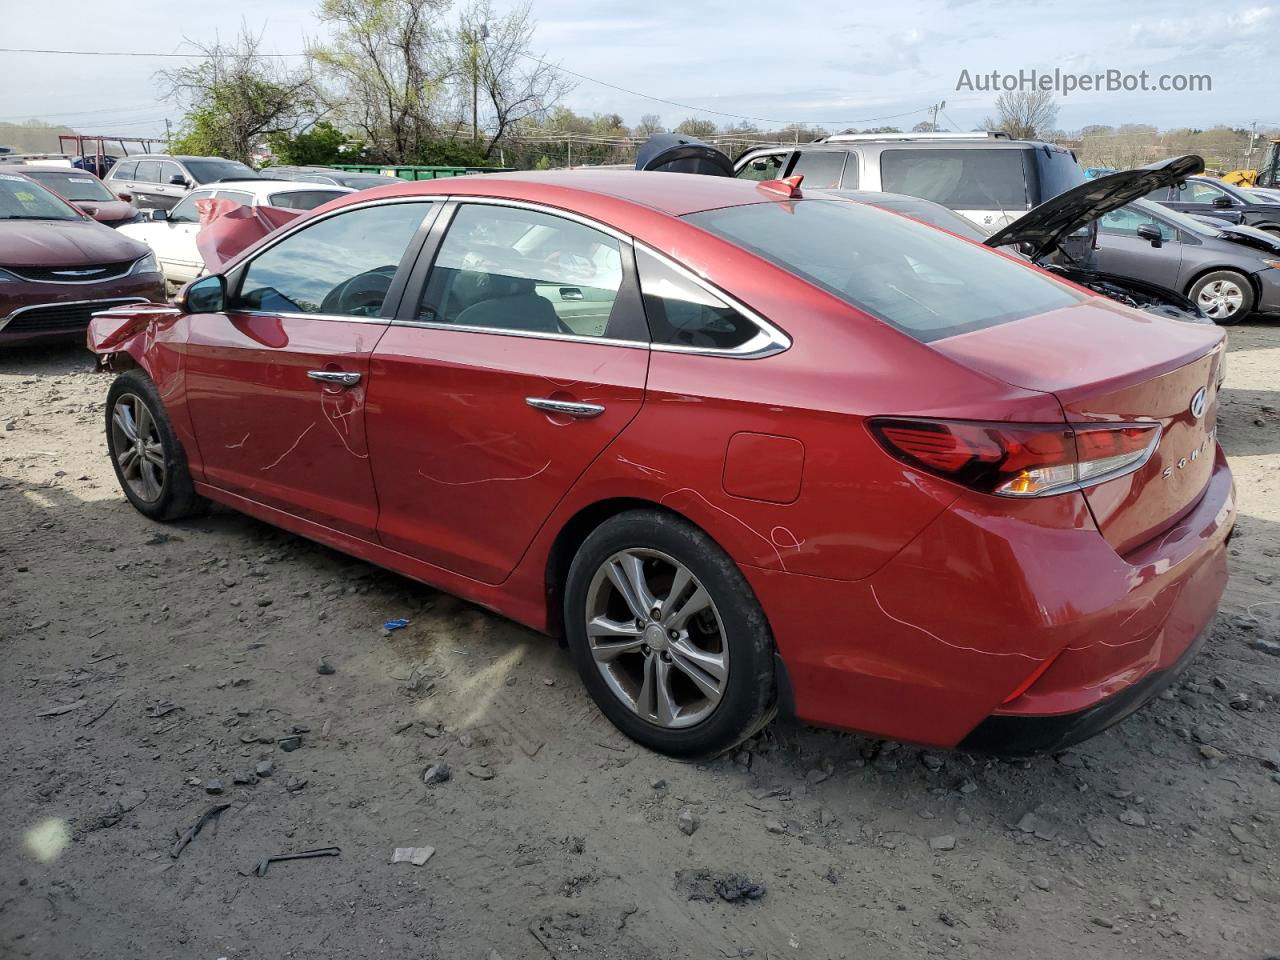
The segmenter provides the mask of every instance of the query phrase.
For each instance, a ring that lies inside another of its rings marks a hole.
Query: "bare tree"
[[[1053,100],[1052,91],[1045,90],[1004,92],[998,96],[995,104],[999,115],[998,122],[993,123],[989,117],[982,122],[985,129],[1001,129],[1012,137],[1022,139],[1034,139],[1046,137],[1053,130],[1059,109]]]
[[[291,131],[314,119],[316,112],[312,72],[308,66],[288,67],[282,60],[263,56],[260,51],[261,38],[243,25],[235,42],[194,43],[201,57],[184,66],[159,73],[163,98],[178,102],[186,108],[180,137],[190,151],[248,161],[269,134]]]
[[[647,138],[655,134],[665,132],[660,116],[656,114],[644,114],[640,119],[639,123],[634,130],[636,136]]]
[[[330,44],[311,47],[310,57],[326,83],[323,97],[344,125],[360,132],[375,155],[395,163],[417,159],[424,142],[436,136],[447,121],[440,114],[453,66],[447,48],[448,31],[442,21],[450,0],[322,0],[317,17],[332,30]]]
[[[536,26],[531,14],[531,0],[526,0],[504,15],[496,15],[491,0],[473,0],[461,13],[456,39],[458,54],[454,63],[462,83],[470,82],[473,100],[473,134],[478,140],[479,118],[479,101],[483,99],[488,122],[485,131],[484,156],[490,156],[497,143],[523,120],[543,115],[576,86],[552,64],[532,53],[532,41]]]

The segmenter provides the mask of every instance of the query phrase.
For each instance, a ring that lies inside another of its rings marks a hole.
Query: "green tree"
[[[174,148],[185,152],[223,156],[247,162],[270,134],[293,130],[314,115],[315,107],[311,71],[306,67],[289,67],[279,60],[262,56],[259,51],[260,38],[243,27],[235,42],[198,45],[201,56],[187,65],[160,73],[166,97],[187,107]]]
[[[705,139],[714,135],[717,131],[717,127],[714,121],[697,118],[687,118],[675,127],[675,132],[696,139]]]
[[[291,165],[317,165],[324,166],[359,158],[363,151],[363,144],[349,144],[349,138],[340,130],[328,121],[319,121],[309,129],[297,134],[278,132],[268,135],[268,142],[276,162]]]

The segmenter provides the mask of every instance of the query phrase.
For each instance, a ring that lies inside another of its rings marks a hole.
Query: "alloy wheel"
[[[164,445],[155,418],[145,402],[137,394],[126,393],[119,396],[112,411],[112,448],[122,476],[136,497],[148,502],[158,501],[163,493],[166,476]]]
[[[1217,280],[1206,285],[1197,295],[1197,304],[1206,315],[1214,319],[1222,319],[1234,315],[1241,307],[1244,301],[1244,292],[1236,283],[1229,280]]]
[[[611,692],[636,715],[660,727],[674,729],[692,726],[709,717],[721,702],[728,681],[729,653],[723,622],[708,591],[685,565],[658,550],[634,547],[611,555],[596,571],[587,590],[586,633],[590,653]]]

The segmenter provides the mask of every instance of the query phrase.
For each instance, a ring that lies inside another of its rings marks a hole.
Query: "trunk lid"
[[[1016,386],[1051,393],[1059,400],[1068,422],[1086,424],[1154,421],[1160,424],[1161,440],[1148,462],[1133,473],[1085,488],[1084,494],[1103,535],[1121,555],[1165,532],[1193,507],[1208,484],[1215,460],[1217,381],[1225,337],[1219,328],[1171,321],[1096,298],[1084,304],[933,342],[932,347],[965,364]]]

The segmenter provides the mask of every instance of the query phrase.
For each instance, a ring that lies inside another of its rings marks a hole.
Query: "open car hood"
[[[733,162],[728,156],[714,147],[692,138],[670,133],[653,135],[637,148],[636,170],[690,173],[733,177]]]
[[[304,211],[267,206],[252,207],[221,199],[196,202],[203,226],[196,235],[196,246],[209,273],[218,272],[237,255],[270,233],[300,216]]]
[[[1064,238],[1102,216],[1148,194],[1152,191],[1179,182],[1204,170],[1204,160],[1194,154],[1165,159],[1137,169],[1116,173],[1090,180],[1043,203],[989,237],[984,244],[994,248],[1012,244],[1028,244],[1032,259],[1038,259],[1053,250]]]

